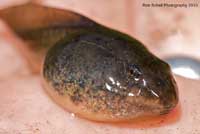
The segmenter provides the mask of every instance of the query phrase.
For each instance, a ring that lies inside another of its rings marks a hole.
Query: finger
[[[136,25],[135,21],[139,13],[137,9],[138,9],[138,6],[134,6],[138,4],[138,2],[136,1],[119,1],[115,2],[111,1],[104,1],[104,2],[96,0],[97,1],[74,0],[76,1],[61,0],[59,1],[45,0],[41,0],[37,2],[43,5],[52,7],[56,8],[72,10],[79,13],[83,14],[102,24],[121,31],[128,33],[133,34],[135,29],[136,29]]]
[[[24,3],[26,3],[32,0],[1,0],[0,5],[0,9],[1,9],[11,6],[16,5],[20,5]]]
[[[19,45],[23,42],[19,42],[21,41],[17,39],[8,27],[4,22],[0,20],[0,64],[1,68],[0,75],[0,81],[3,80],[9,79],[10,76],[15,77],[13,76],[20,75],[24,75],[29,73],[27,72],[29,72],[27,68],[24,60],[20,54],[14,49],[13,45]]]

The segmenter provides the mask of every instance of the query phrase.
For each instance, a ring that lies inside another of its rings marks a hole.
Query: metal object
[[[172,69],[173,73],[174,73],[181,76],[192,79],[198,79],[196,80],[200,79],[200,61],[196,59],[190,57],[184,56],[174,56],[176,57],[171,57],[164,60],[169,63]]]

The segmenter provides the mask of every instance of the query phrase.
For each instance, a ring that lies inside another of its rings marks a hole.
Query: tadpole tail
[[[41,69],[42,63],[47,51],[51,47],[64,38],[71,32],[77,32],[80,28],[87,27],[92,27],[97,24],[84,16],[68,10],[63,10],[44,6],[36,4],[29,3],[23,5],[10,7],[0,10],[0,18],[4,20],[11,28],[16,34],[18,36],[24,41],[23,49],[19,49],[24,57],[26,58],[30,66],[31,70],[35,73],[39,73]],[[26,52],[23,51],[26,50]]]

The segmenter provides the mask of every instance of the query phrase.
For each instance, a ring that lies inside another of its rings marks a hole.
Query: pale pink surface
[[[20,134],[18,133],[27,134],[99,134],[190,134],[200,134],[200,82],[182,78],[180,77],[176,77],[177,82],[179,87],[180,101],[182,114],[179,121],[175,122],[175,123],[159,127],[142,129],[114,126],[107,124],[99,124],[75,117],[72,117],[70,113],[67,112],[58,106],[47,96],[42,87],[40,80],[40,76],[36,75],[32,75],[27,67],[26,63],[23,57],[16,51],[12,45],[17,45],[21,43],[19,40],[15,39],[15,37],[7,30],[5,25],[0,22],[0,92],[0,134]],[[162,56],[162,54],[157,50],[151,46],[147,46],[156,52],[158,55]],[[74,2],[74,8],[79,6],[78,2]],[[88,11],[88,16],[92,15],[92,13]],[[79,8],[80,12],[85,9],[82,9]],[[122,25],[121,21],[118,25]],[[107,25],[112,25],[113,22]],[[98,15],[94,17],[98,18]],[[122,29],[126,27],[126,24]],[[173,43],[173,39],[171,42]]]

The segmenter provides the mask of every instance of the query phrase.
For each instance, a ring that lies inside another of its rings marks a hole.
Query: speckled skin
[[[176,106],[178,99],[177,87],[168,64],[162,61],[149,52],[140,42],[124,34],[100,25],[78,14],[72,12],[34,5],[28,5],[21,8],[13,7],[11,12],[7,19],[10,25],[21,38],[28,42],[27,45],[29,49],[37,58],[32,58],[32,60],[39,59],[37,63],[42,63],[43,56],[46,55],[43,67],[43,74],[44,82],[46,86],[46,90],[53,99],[64,108],[76,114],[89,119],[97,121],[115,121],[130,120],[139,117],[159,115],[167,113]],[[33,17],[20,19],[11,17],[13,13],[21,15],[22,10],[28,16],[34,16],[35,11],[41,12],[41,15],[38,19]]]
[[[178,100],[177,87],[168,64],[159,59],[148,51],[140,42],[126,35],[91,22],[91,25],[72,28],[71,32],[63,39],[50,49],[46,56],[43,68],[43,74],[45,79],[58,94],[69,99],[74,106],[79,107],[84,111],[98,115],[103,117],[108,116],[111,120],[117,118],[122,120],[133,119],[137,117],[158,115],[167,113],[176,106]]]

